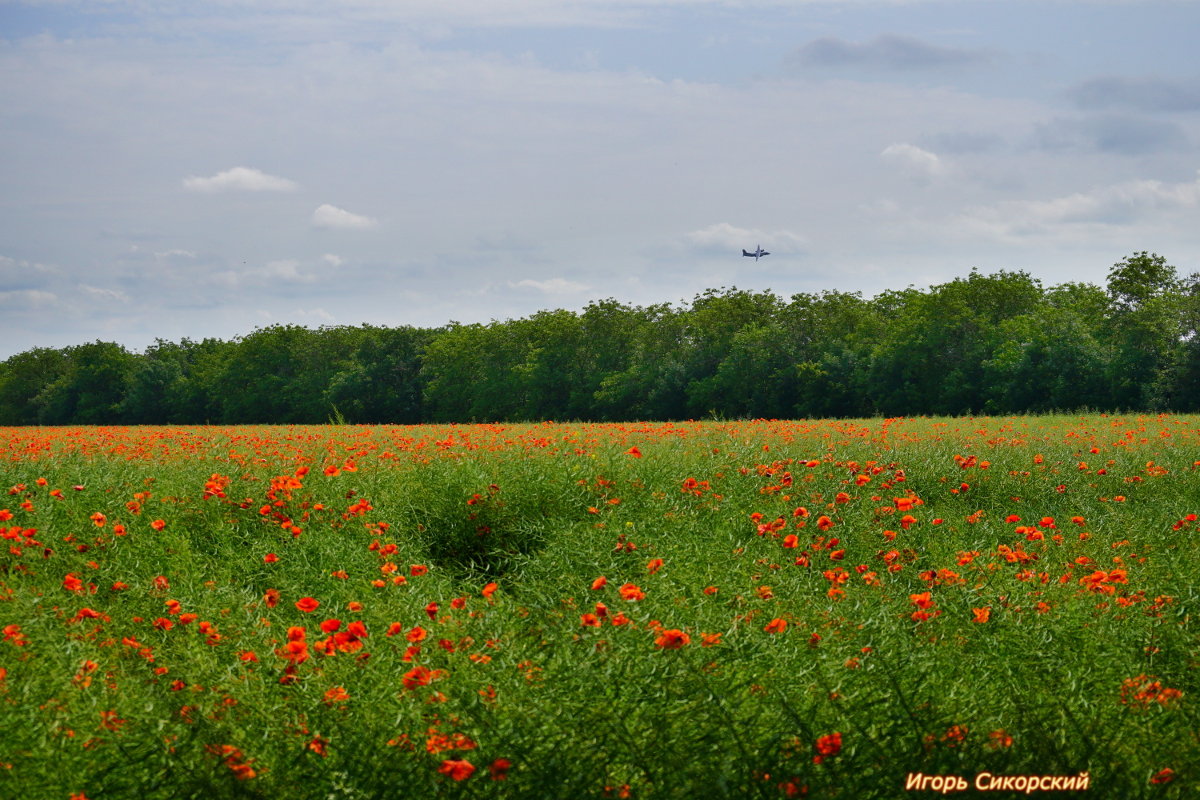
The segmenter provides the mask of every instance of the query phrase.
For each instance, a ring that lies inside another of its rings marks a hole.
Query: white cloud
[[[590,286],[586,284],[570,281],[560,277],[556,277],[543,281],[528,279],[507,283],[512,288],[532,288],[547,294],[561,295],[566,294],[576,294],[590,290]]]
[[[335,321],[335,316],[320,306],[312,309],[297,308],[293,310],[292,317],[303,319],[315,319],[325,323],[331,323]]]
[[[930,178],[939,176],[945,172],[945,166],[937,154],[908,143],[894,143],[887,146],[880,154],[884,160],[897,165],[914,176]]]
[[[124,303],[129,302],[129,298],[125,293],[118,290],[105,289],[91,286],[82,283],[79,288],[86,294],[92,298],[97,300],[110,301],[116,301]]]
[[[5,276],[5,280],[10,280],[16,276],[33,272],[38,273],[53,274],[61,271],[57,268],[43,263],[27,261],[23,259],[19,260],[6,256],[0,255],[0,271],[12,273],[12,277]]]
[[[327,264],[333,267],[340,267],[344,262],[343,258],[335,254],[331,254],[327,253],[322,256],[322,260]]]
[[[787,231],[740,228],[729,223],[722,222],[685,234],[684,239],[689,248],[707,251],[729,251],[738,252],[742,249],[749,249],[760,245],[767,250],[779,253],[791,253],[803,251],[806,247],[806,240],[800,235]]]
[[[314,211],[311,220],[311,224],[316,227],[335,229],[366,229],[374,227],[377,223],[375,219],[353,213],[329,204],[323,204]]]
[[[155,257],[161,259],[182,258],[191,259],[195,259],[197,254],[193,251],[178,249],[173,249],[165,251],[153,253]]]
[[[1004,238],[1047,233],[1066,226],[1101,226],[1106,227],[1127,225],[1152,215],[1187,211],[1200,206],[1200,176],[1192,182],[1168,183],[1156,180],[1137,180],[1108,185],[1086,192],[1078,192],[1046,200],[1007,201],[970,210],[960,219],[975,230]]]
[[[315,282],[317,278],[315,274],[301,271],[301,262],[294,259],[278,259],[269,261],[264,266],[255,266],[238,270],[224,270],[208,273],[207,280],[211,283],[229,288],[255,286],[277,285],[281,283],[308,284]]]
[[[289,281],[310,282],[314,280],[314,276],[299,273],[300,262],[290,259],[284,260],[274,260],[267,263],[265,267],[260,270],[255,270],[256,274],[268,280],[282,280]]]
[[[295,191],[299,185],[291,180],[267,174],[257,169],[238,166],[218,173],[210,177],[189,176],[183,180],[183,187],[190,191],[212,193],[226,191]]]

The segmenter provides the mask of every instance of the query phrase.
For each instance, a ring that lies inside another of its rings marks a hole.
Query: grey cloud
[[[1122,155],[1135,155],[1184,149],[1190,145],[1190,140],[1185,130],[1177,123],[1124,115],[1098,115],[1075,118],[1058,118],[1039,126],[1035,133],[1035,144],[1042,149],[1052,151],[1064,151],[1084,148]]]
[[[1169,80],[1152,77],[1135,78],[1110,76],[1096,78],[1082,83],[1068,91],[1068,97],[1082,109],[1098,109],[1124,108],[1147,112],[1189,112],[1200,111],[1200,79],[1182,80]]]
[[[967,131],[949,131],[930,136],[932,149],[952,154],[975,154],[989,152],[1000,149],[1005,143],[1003,137],[995,133]]]
[[[819,38],[802,45],[793,52],[789,60],[791,64],[800,67],[834,68],[841,67],[863,67],[906,70],[932,69],[942,67],[971,65],[989,61],[993,57],[984,51],[953,48],[931,44],[913,37],[885,34],[863,44],[832,37]]]

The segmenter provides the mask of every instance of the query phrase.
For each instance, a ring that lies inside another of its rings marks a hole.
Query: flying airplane
[[[745,257],[754,257],[756,261],[763,256],[769,255],[770,253],[762,249],[760,245],[757,245],[755,252],[749,252],[743,249],[742,255]]]

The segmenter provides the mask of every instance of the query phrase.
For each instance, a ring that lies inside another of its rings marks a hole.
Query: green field
[[[0,798],[116,798],[727,797],[885,798],[950,794],[1000,796],[1187,797],[1200,785],[1197,606],[1200,569],[1200,417],[1099,415],[992,418],[386,427],[2,428],[0,545]]]

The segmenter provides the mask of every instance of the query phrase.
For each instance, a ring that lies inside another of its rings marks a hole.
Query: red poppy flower
[[[819,737],[814,744],[819,755],[814,756],[813,761],[817,765],[827,758],[838,754],[842,747],[842,737],[839,731]]]
[[[643,591],[633,583],[627,583],[618,588],[619,593],[622,599],[629,601],[639,601],[644,599],[645,595]]]
[[[691,639],[687,633],[678,629],[669,629],[661,632],[655,641],[656,646],[661,649],[678,649],[690,643]]]
[[[445,775],[456,781],[463,781],[470,777],[475,771],[475,767],[468,761],[464,759],[445,759],[437,771]]]
[[[309,597],[303,597],[295,603],[296,608],[305,613],[310,613],[316,610],[320,604],[315,598]]]

